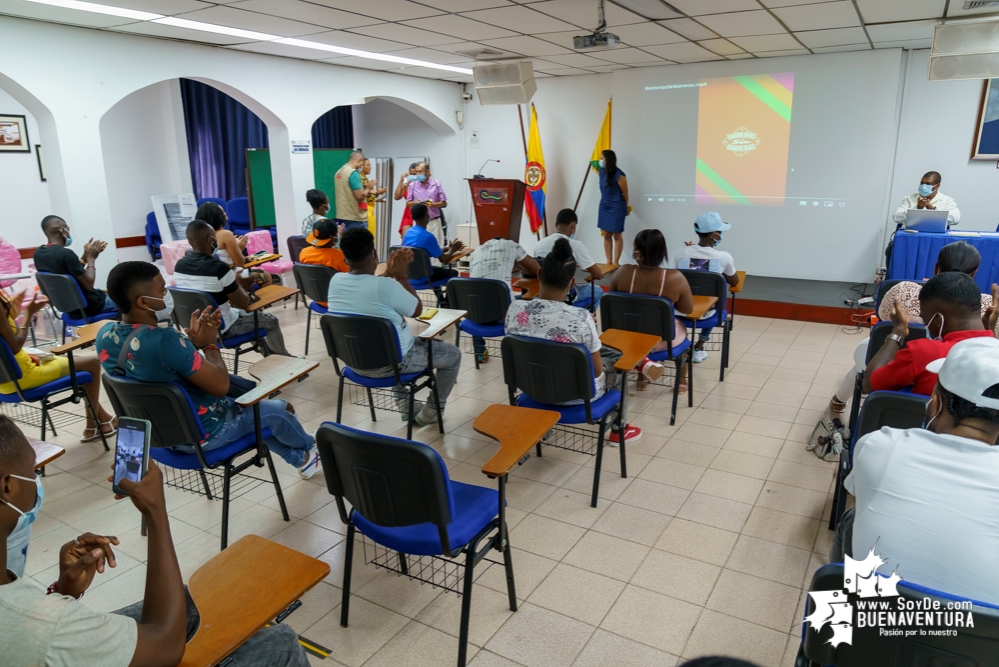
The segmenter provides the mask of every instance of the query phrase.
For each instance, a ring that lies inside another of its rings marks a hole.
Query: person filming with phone
[[[183,658],[187,642],[198,629],[200,617],[193,601],[186,593],[170,530],[161,471],[152,463],[141,481],[121,480],[119,486],[142,515],[148,530],[145,591],[143,600],[112,613],[96,613],[79,601],[97,576],[116,566],[117,537],[85,532],[61,547],[58,558],[59,572],[55,581],[45,590],[6,568],[0,580],[0,654],[4,667],[32,667],[44,665],[99,665],[103,667],[175,667]],[[7,417],[0,414],[0,533],[5,538],[0,548],[5,559],[7,539],[36,520],[44,499],[42,480],[34,474],[35,453],[20,429]],[[230,654],[230,667],[306,667],[309,663],[293,629],[278,623],[257,633]]]

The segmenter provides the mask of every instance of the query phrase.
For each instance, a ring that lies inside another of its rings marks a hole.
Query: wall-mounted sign
[[[311,152],[311,140],[291,140],[292,154],[307,154]]]

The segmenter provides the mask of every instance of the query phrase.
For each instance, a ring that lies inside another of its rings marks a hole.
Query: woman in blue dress
[[[617,166],[616,154],[611,150],[604,150],[600,161],[599,184],[601,195],[598,212],[598,228],[602,231],[607,264],[618,266],[623,249],[622,235],[626,216],[630,213],[628,203],[629,195],[626,175]]]

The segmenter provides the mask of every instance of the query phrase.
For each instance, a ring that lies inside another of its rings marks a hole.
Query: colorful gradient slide
[[[696,162],[696,203],[756,206],[783,206],[786,186],[794,78],[794,73],[777,73],[709,79],[699,91],[697,155]]]

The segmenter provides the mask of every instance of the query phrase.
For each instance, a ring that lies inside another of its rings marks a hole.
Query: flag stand
[[[591,165],[587,164],[586,172],[574,205],[572,210],[575,212],[581,199],[589,174],[592,169]]]

